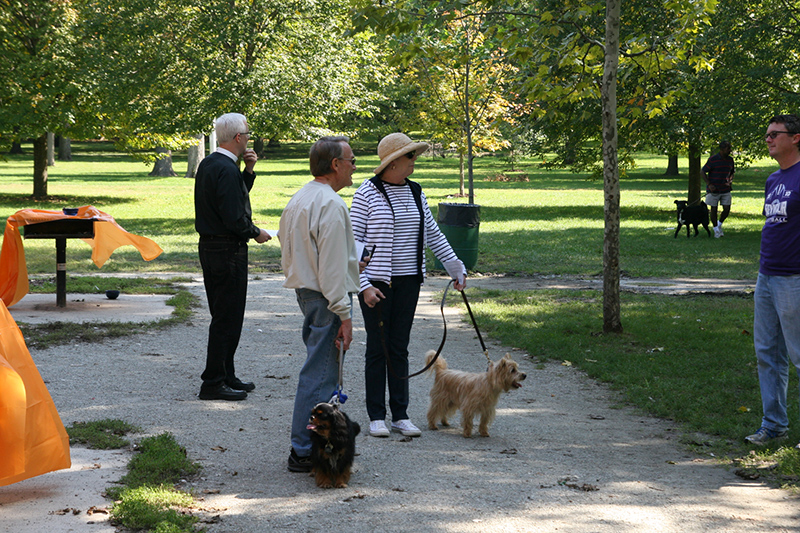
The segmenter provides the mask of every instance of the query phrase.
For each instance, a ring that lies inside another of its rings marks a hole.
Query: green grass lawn
[[[530,181],[499,182],[492,178],[508,168],[500,155],[476,158],[474,182],[475,202],[481,206],[480,252],[476,271],[486,273],[594,276],[602,273],[603,225],[603,183],[565,170],[540,170],[534,161],[524,160],[516,164]],[[132,247],[121,248],[102,269],[106,272],[155,271],[197,271],[196,238],[193,227],[193,180],[181,177],[165,178],[149,177],[150,167],[114,151],[108,143],[74,143],[74,160],[50,166],[48,188],[52,201],[32,202],[32,166],[30,156],[11,156],[0,164],[0,218],[24,208],[54,209],[90,204],[112,215],[126,230],[152,238],[165,250],[161,257],[145,264]],[[675,199],[686,198],[687,176],[663,177],[667,157],[641,156],[638,168],[621,180],[621,267],[624,276],[707,277],[754,279],[757,271],[764,178],[776,167],[770,159],[736,174],[732,213],[726,224],[726,238],[686,238],[684,233],[674,240]],[[309,180],[306,145],[288,145],[271,151],[257,165],[258,178],[251,195],[256,224],[268,229],[277,229],[281,211],[293,193]],[[458,160],[422,156],[412,179],[420,181],[435,215],[440,202],[467,202],[452,196],[458,192]],[[25,242],[29,272],[46,274],[54,270],[54,244],[48,240]],[[373,146],[356,146],[358,165],[353,187],[341,192],[348,204],[356,188],[379,162]],[[251,261],[254,272],[279,269],[279,244],[251,245]],[[90,272],[96,269],[89,260],[89,247],[79,241],[68,242],[67,272]],[[177,154],[173,166],[180,177],[186,172],[185,154]]]

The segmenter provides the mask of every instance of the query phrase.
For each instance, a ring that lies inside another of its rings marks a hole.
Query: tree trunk
[[[58,161],[72,161],[71,143],[71,139],[68,137],[60,136],[58,144]]]
[[[606,41],[603,77],[601,89],[602,111],[604,175],[604,215],[605,221],[603,263],[603,333],[619,333],[623,331],[621,320],[620,279],[619,257],[620,253],[620,193],[618,159],[617,149],[618,145],[616,84],[619,59],[620,0],[606,0]]]
[[[47,132],[46,137],[47,166],[55,166],[55,135],[51,132]]]
[[[163,148],[156,148],[157,159],[156,159],[153,170],[148,175],[152,177],[170,177],[177,176],[173,169],[172,164],[171,150]]]
[[[468,55],[465,66],[465,82],[464,93],[465,115],[465,129],[467,148],[467,161],[468,191],[468,204],[474,204],[473,169],[473,150],[472,129],[471,124],[472,118],[470,114],[470,63]]]
[[[253,148],[259,158],[264,157],[265,143],[263,137],[257,137],[253,139]]]
[[[567,165],[573,165],[576,161],[577,157],[576,156],[575,144],[570,139],[565,143],[564,150],[564,163]]]
[[[690,205],[701,200],[701,195],[702,173],[701,169],[702,145],[698,139],[689,142],[689,169],[688,192],[687,199]]]
[[[46,199],[48,194],[47,187],[48,174],[47,163],[47,139],[46,135],[42,135],[33,141],[33,161],[34,165],[33,178],[33,195],[34,199]]]
[[[189,147],[187,157],[187,171],[184,177],[187,178],[194,178],[198,167],[200,163],[205,156],[205,145],[204,141],[205,137],[202,133],[196,136],[198,140],[197,144]]]
[[[666,170],[664,174],[666,176],[679,176],[678,159],[678,154],[669,154],[668,157],[668,165]]]
[[[10,149],[9,154],[14,154],[19,155],[24,154],[20,143],[16,142],[12,142],[11,148]]]
[[[459,162],[460,166],[459,168],[460,172],[459,189],[459,197],[464,197],[465,193],[465,173],[464,156],[463,152],[459,152]]]

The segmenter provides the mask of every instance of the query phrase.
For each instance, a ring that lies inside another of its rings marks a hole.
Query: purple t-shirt
[[[767,179],[765,189],[765,201],[763,213],[767,218],[762,230],[761,246],[760,273],[767,275],[784,276],[800,274],[800,162],[787,169],[776,171]]]

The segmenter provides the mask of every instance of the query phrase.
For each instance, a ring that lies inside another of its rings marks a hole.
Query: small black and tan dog
[[[358,423],[352,421],[337,405],[323,402],[316,405],[312,410],[307,428],[311,431],[312,449],[311,456],[312,470],[317,486],[324,488],[346,488],[351,476],[351,470],[355,453],[355,439],[361,430]]]

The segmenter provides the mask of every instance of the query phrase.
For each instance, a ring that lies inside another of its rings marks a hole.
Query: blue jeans
[[[307,289],[296,289],[297,300],[304,317],[302,337],[307,349],[307,358],[299,376],[293,414],[291,436],[291,445],[299,457],[308,457],[311,453],[311,445],[310,432],[307,427],[312,409],[317,403],[330,401],[338,386],[339,351],[335,344],[335,340],[342,323],[337,315],[328,310],[329,303],[320,292]]]
[[[770,276],[759,273],[754,296],[754,344],[758,362],[758,370],[763,410],[762,426],[775,431],[785,431],[789,424],[787,413],[787,395],[790,361],[800,374],[800,275],[786,276]]]

